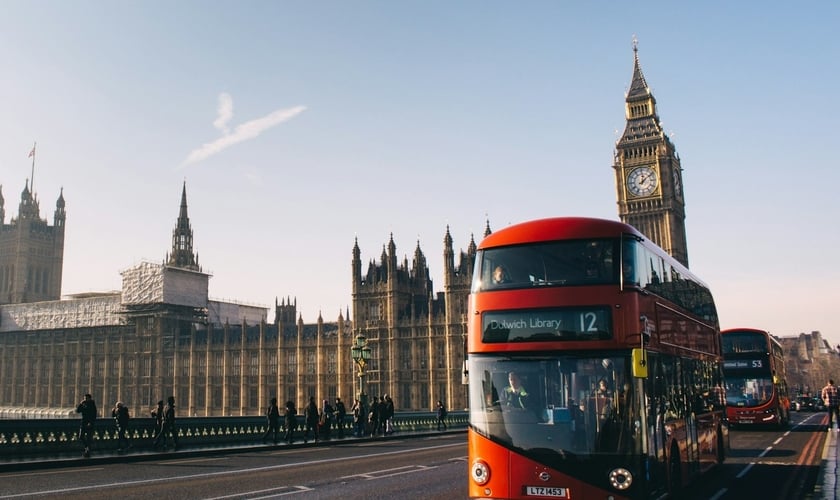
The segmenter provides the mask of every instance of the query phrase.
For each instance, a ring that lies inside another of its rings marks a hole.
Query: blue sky
[[[441,291],[443,239],[448,224],[457,250],[466,248],[472,233],[478,242],[487,219],[493,229],[537,217],[579,215],[618,219],[612,160],[615,142],[624,126],[624,97],[633,73],[632,39],[637,37],[642,70],[656,97],[662,123],[676,145],[684,170],[690,267],[713,288],[723,327],[754,326],[784,336],[819,330],[833,343],[840,343],[838,229],[840,170],[833,146],[840,128],[838,4],[762,2],[760,9],[734,2],[502,2],[498,1],[128,2],[4,1],[0,27],[0,96],[4,103],[0,131],[0,178],[8,218],[17,215],[18,197],[31,173],[30,149],[36,140],[35,188],[43,217],[50,219],[61,187],[68,207],[63,294],[120,289],[120,271],[143,260],[161,262],[170,247],[184,180],[199,261],[211,275],[210,296],[269,306],[277,298],[295,298],[304,321],[333,320],[351,304],[351,250],[357,237],[364,265],[379,257],[392,232],[399,256],[411,258],[418,241],[428,260],[436,291]]]

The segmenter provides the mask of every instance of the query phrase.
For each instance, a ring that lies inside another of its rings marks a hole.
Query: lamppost
[[[365,367],[371,355],[365,336],[360,334],[356,336],[353,346],[351,348],[351,354],[352,358],[358,367],[358,374],[360,386],[359,391],[360,389],[359,399],[362,405],[367,409],[367,396],[364,390],[364,385]]]

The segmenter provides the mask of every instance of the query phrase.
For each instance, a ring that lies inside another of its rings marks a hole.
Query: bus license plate
[[[531,496],[556,497],[557,498],[568,498],[567,493],[567,488],[553,487],[531,486],[526,486],[526,495]]]

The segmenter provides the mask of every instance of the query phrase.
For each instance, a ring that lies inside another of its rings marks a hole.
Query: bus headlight
[[[610,485],[617,490],[627,490],[631,485],[633,480],[632,473],[628,470],[624,468],[616,468],[611,471],[609,475]]]
[[[489,468],[486,463],[480,460],[476,460],[472,465],[470,470],[471,476],[474,482],[479,485],[484,485],[489,481],[490,477],[490,472]]]

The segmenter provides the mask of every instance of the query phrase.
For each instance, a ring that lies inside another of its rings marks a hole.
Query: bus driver
[[[516,372],[511,371],[508,375],[509,385],[504,388],[503,395],[503,404],[509,407],[523,409],[527,408],[529,395],[525,389],[519,376]]]

